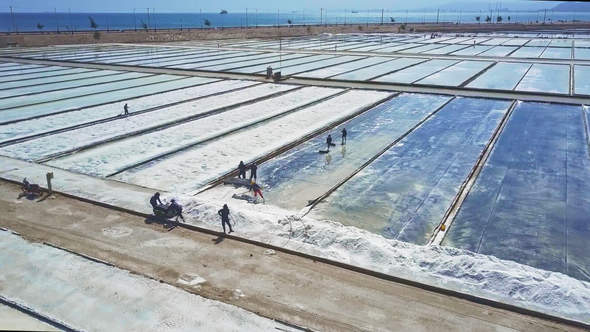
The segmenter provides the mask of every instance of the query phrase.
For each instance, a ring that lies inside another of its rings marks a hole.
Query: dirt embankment
[[[262,27],[210,29],[178,29],[151,31],[101,31],[97,33],[92,32],[60,33],[32,33],[6,34],[0,35],[0,47],[20,46],[24,47],[73,44],[167,42],[175,41],[232,39],[292,37],[297,36],[312,35],[322,33],[348,33],[369,32],[373,33],[398,32],[477,32],[550,30],[590,29],[590,22],[579,22],[575,23],[539,24],[407,24],[403,30],[401,24],[372,24],[317,26],[271,27]]]

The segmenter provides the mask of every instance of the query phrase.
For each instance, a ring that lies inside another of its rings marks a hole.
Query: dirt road
[[[577,331],[573,327],[479,304],[401,284],[387,281],[288,254],[270,251],[253,245],[179,228],[169,230],[162,225],[145,219],[60,196],[40,201],[16,198],[20,189],[15,185],[0,181],[0,226],[18,232],[28,240],[48,243],[109,262],[121,268],[154,278],[209,298],[233,304],[264,316],[323,331],[358,330],[384,331],[389,330],[420,331],[507,331],[520,330],[549,331]],[[201,277],[207,281],[192,287],[180,282]],[[236,296],[236,289],[240,289],[244,296]]]

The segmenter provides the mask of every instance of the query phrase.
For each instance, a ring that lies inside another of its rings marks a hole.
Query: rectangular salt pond
[[[70,98],[74,98],[95,93],[99,93],[154,83],[162,82],[181,78],[180,76],[164,75],[156,75],[141,73],[130,72],[118,75],[123,81],[98,84],[92,86],[78,87],[61,90],[42,93],[31,95],[27,95],[3,99],[0,105],[0,110],[13,109],[35,104],[55,101]]]
[[[458,44],[472,45],[475,41],[475,44],[479,44],[489,40],[490,39],[492,39],[488,37],[477,37],[472,39],[459,42]]]
[[[200,63],[220,61],[222,60],[226,61],[231,61],[231,59],[239,60],[241,56],[259,55],[263,53],[251,52],[220,52],[213,55],[208,53],[209,54],[194,56],[196,55],[186,55],[162,58],[160,59],[150,59],[138,60],[131,62],[125,62],[121,64],[130,65],[140,65],[159,66],[163,66],[169,63],[173,63],[181,61],[185,63],[192,62],[196,62]]]
[[[506,42],[511,40],[511,38],[493,38],[491,39],[481,43],[483,45],[500,45]]]
[[[521,79],[533,64],[525,63],[507,63],[499,62],[478,77],[473,81],[466,85],[466,87],[473,88],[490,89],[513,90]]]
[[[235,57],[227,57],[214,60],[209,59],[205,60],[198,58],[190,60],[186,60],[171,62],[161,63],[158,65],[168,67],[183,64],[191,64],[195,67],[192,68],[205,68],[211,66],[230,63],[234,63],[242,61],[246,61],[260,59],[269,59],[276,56],[274,53],[256,53],[250,52],[249,55],[245,55],[241,54]]]
[[[392,71],[400,69],[422,62],[426,61],[428,59],[408,58],[399,58],[393,60],[365,68],[360,69],[338,75],[331,77],[332,79],[365,81],[375,77],[383,75]]]
[[[344,94],[253,128],[241,131],[193,148],[183,152],[119,174],[113,177],[118,180],[140,184],[152,188],[184,193],[197,189],[214,179],[234,169],[241,160],[248,163],[308,134],[323,127],[332,125],[336,122],[365,108],[389,96],[389,93],[372,91],[352,90]]]
[[[186,86],[185,81],[187,79],[180,79],[129,88],[115,91],[105,92],[100,92],[95,94],[45,103],[21,107],[17,109],[13,109],[1,111],[2,117],[0,122],[15,121],[29,119],[33,117],[44,116],[51,114],[76,110],[87,107],[96,106],[118,101],[123,101],[131,98],[149,95],[177,89]]]
[[[590,76],[590,66],[575,65],[574,70],[574,89],[575,87],[574,93],[579,94],[590,95],[590,80],[588,79]]]
[[[0,68],[0,75],[10,75],[16,73],[26,70],[47,68],[47,66],[41,65],[23,64],[19,64],[21,65]]]
[[[541,58],[563,59],[569,59],[571,58],[572,50],[571,48],[565,48],[547,47],[545,51],[541,54]]]
[[[456,98],[431,118],[322,201],[311,212],[311,216],[318,219],[327,219],[358,227],[387,237],[423,245],[428,242],[435,228],[441,220],[479,156],[510,106],[510,102],[504,101],[473,98]]]
[[[525,45],[528,46],[537,46],[544,47],[548,45],[552,41],[548,39],[532,39]]]
[[[298,58],[280,61],[276,58],[275,62],[268,61],[265,63],[257,65],[226,70],[227,71],[246,73],[256,73],[265,72],[267,67],[270,66],[272,67],[274,71],[280,71],[284,72],[284,69],[291,66],[297,66],[305,64],[310,64],[321,61],[336,58],[336,56],[330,55],[313,55],[311,56],[302,58]]]
[[[217,95],[161,109],[111,121],[39,138],[5,147],[0,150],[2,154],[26,160],[35,160],[61,152],[67,151],[105,140],[134,132],[167,124],[200,114],[267,96],[280,92],[291,90],[296,86],[284,85],[264,84],[227,94]],[[77,140],[71,140],[74,136]]]
[[[411,67],[371,80],[374,81],[383,82],[402,83],[412,83],[443,69],[459,62],[458,60],[430,60]]]
[[[59,67],[64,69],[63,70],[47,72],[36,73],[32,73],[20,75],[6,76],[0,75],[0,83],[6,82],[19,81],[23,81],[33,79],[38,79],[46,77],[52,77],[63,76],[71,74],[83,73],[88,72],[95,71],[95,69],[79,68],[75,68]]]
[[[529,47],[523,46],[510,55],[510,57],[529,58],[537,58],[542,54],[545,49],[544,47]]]
[[[353,47],[355,48],[342,48],[342,50],[362,51],[380,51],[380,49],[383,49],[387,47],[394,46],[386,43],[374,43],[374,45],[368,46],[364,46],[359,48]]]
[[[420,46],[423,46],[423,44],[411,43],[405,43],[398,45],[390,47],[389,46],[386,50],[384,49],[379,52],[397,52],[402,50]]]
[[[492,48],[494,46],[478,45],[472,46],[474,45],[454,52],[453,51],[452,55],[477,55],[486,51]]]
[[[502,45],[511,46],[522,46],[526,44],[529,40],[530,39],[520,38],[513,38],[503,43]]]
[[[54,66],[38,66],[36,67],[27,67],[24,69],[16,69],[5,71],[0,73],[2,77],[6,77],[14,79],[20,79],[21,75],[23,76],[29,74],[48,74],[50,75],[55,74],[59,74],[59,72],[67,69],[66,67]]]
[[[126,99],[122,101],[99,106],[85,108],[77,111],[61,113],[31,120],[0,126],[0,142],[44,133],[103,119],[115,117],[120,115],[125,104],[128,104],[130,114],[152,110],[156,108],[207,96],[259,84],[251,81],[236,81],[232,80],[220,81],[212,79],[192,77],[181,81],[186,85],[176,90],[135,98]]]
[[[549,45],[551,47],[560,47],[571,48],[573,44],[573,40],[571,39],[552,39]]]
[[[363,57],[357,56],[341,56],[332,58],[325,60],[304,64],[286,67],[281,68],[282,75],[295,75],[299,74],[304,75],[304,72],[325,68],[336,65],[343,64],[357,60],[363,59]]]
[[[588,240],[590,233],[590,162],[584,117],[589,114],[580,106],[534,103],[520,103],[511,116],[474,186],[463,203],[448,232],[443,244],[515,261],[546,270],[561,272],[583,280],[590,281],[590,257],[588,253]]]
[[[259,122],[264,121],[328,97],[343,90],[337,89],[314,87],[307,87],[251,104],[235,108],[224,112],[181,124],[168,128],[104,145],[63,158],[49,162],[50,165],[88,174],[101,176],[105,176],[120,171],[126,167],[148,160],[187,146],[197,144],[206,140],[225,135],[232,131],[249,127]]]
[[[575,39],[574,42],[574,46],[577,47],[586,47],[586,48],[590,47],[590,39]]]
[[[496,46],[484,52],[479,54],[481,56],[488,56],[501,57],[506,56],[518,48],[515,46]]]
[[[423,54],[448,54],[468,47],[470,46],[462,45],[457,45],[451,44],[453,45],[448,45],[441,48],[434,49],[427,51],[423,52]]]
[[[114,64],[125,64],[129,62],[138,61],[155,61],[159,59],[165,59],[169,58],[173,56],[180,56],[185,54],[185,52],[178,50],[169,51],[147,52],[142,52],[135,55],[129,56],[122,56],[106,58],[97,60],[95,61],[101,63]]]
[[[107,75],[107,73],[112,71],[95,70],[91,71],[88,71],[76,74],[63,75],[59,75],[50,77],[45,77],[36,79],[32,79],[19,81],[1,82],[0,85],[0,90],[7,89],[12,89],[24,87],[29,87],[37,85],[41,86],[41,85],[64,82],[90,78],[95,77]]]
[[[423,45],[421,46],[408,49],[400,51],[400,53],[421,53],[427,51],[444,47],[444,45],[436,44],[426,44],[428,45]]]
[[[259,166],[259,183],[263,186],[266,200],[271,204],[290,209],[302,209],[307,205],[308,201],[316,198],[323,194],[388,145],[446,102],[451,98],[447,96],[412,94],[403,94],[377,106],[330,131],[337,146],[331,149],[329,154],[319,154],[318,150],[326,150],[326,133],[304,143],[286,152]],[[348,133],[348,142],[345,146],[340,145],[341,128],[346,128]]]
[[[574,51],[574,55],[575,59],[590,60],[590,48],[575,48]]]
[[[2,90],[0,88],[0,98],[7,98],[26,94],[41,93],[48,91],[66,89],[97,84],[109,83],[120,80],[124,80],[138,76],[128,76],[127,73],[119,71],[110,71],[106,70],[104,71],[98,71],[103,74],[100,76],[84,78],[72,81],[51,83],[52,84],[44,84],[32,86],[28,86]],[[2,103],[0,101],[0,107],[2,107]]]
[[[247,71],[251,70],[260,71],[255,69],[262,68],[265,70],[268,65],[272,65],[274,69],[278,68],[277,63],[285,65],[292,64],[296,64],[318,60],[317,55],[301,54],[287,54],[280,56],[278,53],[275,57],[271,58],[259,59],[212,66],[209,66],[203,69],[214,71],[238,71],[242,70]],[[318,59],[324,59],[331,56],[323,56]],[[252,67],[258,67],[253,70]],[[184,66],[177,66],[180,68]]]
[[[526,91],[533,91],[569,94],[570,82],[570,69],[568,65],[537,64],[533,64],[531,68],[515,89],[515,90]]]
[[[300,76],[316,78],[325,78],[333,76],[361,68],[385,62],[391,60],[391,58],[379,57],[369,57],[357,61],[349,62],[337,65],[332,66],[325,68],[307,72],[297,75]]]
[[[425,84],[447,86],[460,86],[470,78],[490,66],[494,62],[486,61],[463,61],[459,63],[429,76],[415,83],[418,84]]]

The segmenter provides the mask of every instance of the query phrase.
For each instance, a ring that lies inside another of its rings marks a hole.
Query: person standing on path
[[[243,161],[240,161],[238,168],[239,172],[239,176],[238,177],[242,179],[246,179],[246,167]]]
[[[250,181],[252,181],[252,179],[257,179],[257,165],[255,163],[252,163],[251,167],[250,165]]]
[[[341,132],[342,134],[342,138],[341,145],[345,145],[347,140],[347,133],[346,128],[343,128]]]
[[[232,233],[233,231],[229,219],[229,214],[230,212],[228,207],[227,204],[224,204],[222,209],[219,210],[218,213],[221,217],[222,225],[224,234],[226,234],[226,230],[225,225],[227,224],[229,227],[229,233]]]
[[[326,140],[327,147],[327,151],[329,151],[330,147],[331,146],[333,145],[332,140],[331,134],[329,134]]]

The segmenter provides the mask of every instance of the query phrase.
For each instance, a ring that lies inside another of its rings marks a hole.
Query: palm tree
[[[510,24],[511,17],[509,16],[508,16],[507,19]]]
[[[390,17],[390,22],[393,23],[395,22],[395,19],[392,17]]]
[[[290,27],[292,24],[293,24],[291,19],[288,19],[287,22]]]
[[[480,18],[480,16],[476,16],[475,18],[478,23],[480,23],[481,16]]]
[[[39,23],[37,23],[37,26],[36,26],[38,30],[42,30],[44,27],[45,26]]]
[[[207,26],[211,26],[211,22],[207,19],[204,20],[204,25]]]
[[[502,16],[497,16],[497,19],[496,19],[498,23],[501,23],[502,21]]]
[[[490,16],[486,16],[485,22],[486,21],[488,23],[490,23],[492,19],[491,18]]]

